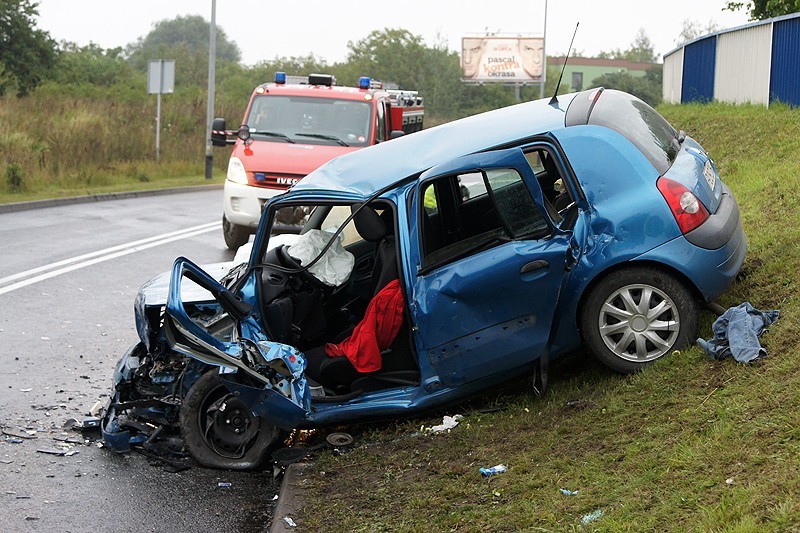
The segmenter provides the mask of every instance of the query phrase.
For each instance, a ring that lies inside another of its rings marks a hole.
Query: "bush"
[[[18,192],[23,189],[24,179],[24,173],[22,167],[16,163],[11,163],[7,165],[5,170],[6,180],[8,187],[12,192]]]

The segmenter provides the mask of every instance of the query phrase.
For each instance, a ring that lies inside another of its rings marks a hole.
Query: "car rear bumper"
[[[685,235],[686,239],[691,243],[704,249],[715,250],[722,247],[733,238],[737,228],[741,229],[739,207],[728,185],[722,184],[722,194],[719,206],[714,214],[710,215],[708,219],[695,229]]]
[[[224,186],[224,210],[225,218],[230,222],[237,225],[253,228],[257,228],[261,215],[263,206],[266,200],[284,192],[283,190],[264,188],[239,184],[226,180]]]
[[[693,282],[705,301],[711,301],[723,293],[731,285],[743,263],[747,247],[746,237],[742,227],[737,205],[734,222],[730,225],[721,219],[709,228],[716,228],[727,239],[714,249],[710,249],[691,242],[688,235],[676,238],[636,258],[636,260],[652,261],[669,265]],[[714,241],[709,237],[705,237],[698,242],[707,245]],[[735,215],[730,210],[728,222]],[[695,235],[694,242],[698,241]],[[716,215],[720,214],[719,208]],[[717,238],[717,242],[723,239]]]

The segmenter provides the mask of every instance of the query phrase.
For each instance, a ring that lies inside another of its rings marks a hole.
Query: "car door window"
[[[564,211],[574,204],[574,199],[565,184],[563,173],[556,161],[556,157],[551,150],[543,148],[536,148],[526,152],[525,157],[535,174],[543,195],[545,208],[555,225],[559,225],[563,218]]]
[[[485,250],[514,239],[537,238],[549,233],[548,226],[520,174],[513,168],[483,170],[442,177],[424,184],[421,195],[423,204],[422,217],[423,268],[437,266]]]
[[[509,237],[516,239],[535,234],[547,229],[543,216],[541,215],[520,175],[514,169],[491,169],[486,172],[486,179],[500,219]]]

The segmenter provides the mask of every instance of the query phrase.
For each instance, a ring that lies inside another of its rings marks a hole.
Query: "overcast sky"
[[[452,51],[460,51],[460,37],[488,32],[509,35],[527,34],[540,35],[544,32],[545,0],[492,0],[477,2],[446,0],[404,0],[391,2],[344,2],[313,0],[279,2],[219,0],[216,4],[216,24],[240,47],[243,62],[250,65],[280,56],[304,56],[312,53],[330,63],[346,60],[348,42],[365,38],[371,31],[389,28],[402,28],[422,37],[429,47],[444,40]],[[672,0],[666,3],[640,0],[550,0],[547,4],[547,54],[552,55],[566,52],[576,24],[581,22],[574,47],[589,56],[602,50],[627,49],[642,27],[660,56],[674,49],[685,18],[706,25],[712,20],[725,29],[747,24],[745,12],[722,11],[726,0]],[[65,40],[85,45],[92,41],[104,48],[124,46],[149,33],[154,22],[182,15],[199,15],[210,21],[212,0],[136,0],[130,3],[105,0],[40,0],[38,26],[58,41]]]

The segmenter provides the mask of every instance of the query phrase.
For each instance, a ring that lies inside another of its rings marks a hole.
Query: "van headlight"
[[[235,157],[230,157],[227,173],[227,179],[235,183],[246,185],[248,182],[246,172],[243,164],[239,158]]]

